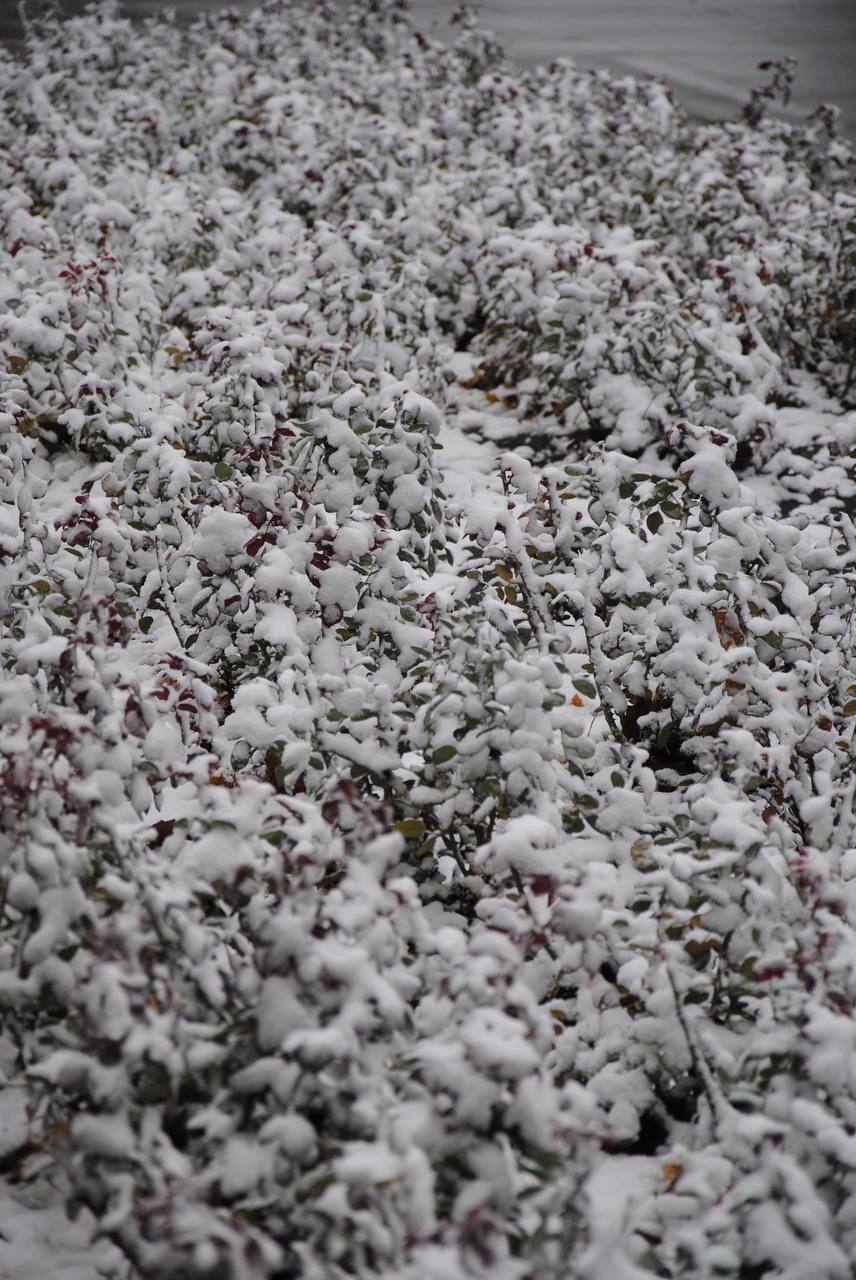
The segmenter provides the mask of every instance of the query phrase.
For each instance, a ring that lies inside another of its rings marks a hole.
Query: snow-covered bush
[[[856,614],[853,157],[826,109],[800,127],[767,121],[762,88],[739,123],[693,125],[663,87],[557,65],[518,72],[467,12],[450,49],[414,32],[402,6],[370,0],[345,12],[296,0],[207,18],[185,32],[161,18],[133,27],[107,3],[70,22],[31,30],[23,63],[0,51],[0,1083],[27,1093],[26,1139],[1,1158],[22,1205],[59,1197],[108,1243],[104,1274],[194,1280],[528,1280],[532,1277],[819,1280],[848,1277],[856,1250],[854,1027]]]

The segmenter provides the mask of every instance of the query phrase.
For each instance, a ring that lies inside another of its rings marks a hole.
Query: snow
[[[44,1280],[45,1275],[60,1273],[63,1280],[91,1280],[98,1272],[119,1275],[125,1270],[119,1252],[105,1241],[92,1242],[94,1219],[85,1210],[76,1222],[70,1222],[57,1203],[57,1190],[43,1185],[34,1193],[20,1190],[0,1192],[0,1220],[3,1224],[3,1237],[0,1241],[0,1279],[5,1280]],[[40,1198],[46,1199],[49,1203],[39,1203]]]
[[[224,573],[228,567],[232,558],[242,552],[253,531],[252,526],[242,514],[223,511],[219,511],[203,516],[198,525],[198,532],[192,546],[192,554],[209,564],[215,572]]]
[[[8,317],[0,324],[2,545],[0,573],[0,888],[0,1153],[8,1173],[0,1211],[0,1273],[223,1276],[405,1280],[673,1274],[838,1275],[856,1250],[851,1033],[854,1004],[854,592],[852,335],[853,157],[817,123],[793,129],[761,119],[697,128],[655,83],[581,72],[567,61],[521,72],[465,17],[451,51],[417,38],[394,7],[373,5],[351,22],[298,5],[224,17],[180,36],[165,23],[134,30],[106,9],[55,35],[32,36],[28,68],[0,57],[0,246]]]
[[[582,1275],[594,1277],[608,1274],[618,1280],[640,1280],[651,1273],[635,1265],[623,1255],[622,1245],[630,1223],[637,1214],[640,1206],[658,1190],[662,1177],[661,1163],[658,1159],[642,1157],[626,1157],[620,1160],[606,1163],[593,1173],[586,1185],[587,1198],[592,1210],[592,1240],[580,1263]]]

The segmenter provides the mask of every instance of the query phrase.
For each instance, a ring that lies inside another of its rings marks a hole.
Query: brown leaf
[[[716,609],[714,613],[714,620],[717,634],[723,649],[728,650],[736,643],[743,639],[743,634],[736,616],[731,609]]]

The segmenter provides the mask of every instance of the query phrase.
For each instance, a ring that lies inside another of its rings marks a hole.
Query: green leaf
[[[591,698],[596,697],[597,693],[596,687],[592,681],[580,677],[572,679],[573,687],[581,694],[586,697]]]
[[[219,480],[228,480],[233,474],[233,468],[225,462],[218,462],[215,466],[214,471],[215,477]]]
[[[151,615],[142,615],[139,621],[140,630],[144,635],[148,634],[151,629],[154,620]]]
[[[447,762],[456,756],[457,752],[457,748],[451,744],[447,744],[436,749],[432,755],[432,763],[436,765],[441,765]]]
[[[842,715],[847,717],[856,715],[856,699],[846,702],[842,709]]]

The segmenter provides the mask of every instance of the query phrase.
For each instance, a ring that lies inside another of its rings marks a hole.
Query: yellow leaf
[[[416,838],[424,834],[426,828],[424,821],[420,818],[413,818],[403,820],[393,824],[393,829],[397,831],[406,838]]]

